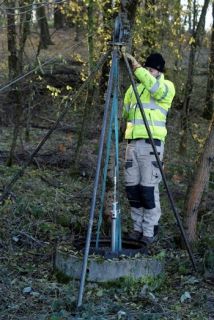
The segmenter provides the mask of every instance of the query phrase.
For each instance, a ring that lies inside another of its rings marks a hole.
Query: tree
[[[88,46],[89,60],[88,58],[89,64],[89,73],[90,73],[93,67],[94,63],[94,43],[93,39],[94,29],[94,4],[93,0],[89,0],[88,5],[87,12],[88,10]]]
[[[209,180],[210,172],[214,159],[214,113],[210,126],[208,137],[205,144],[198,163],[194,172],[193,177],[192,184],[189,185],[185,202],[184,207],[184,223],[190,243],[196,240],[197,236],[196,232],[198,212],[204,190]]]
[[[7,38],[9,55],[8,56],[8,71],[9,79],[14,79],[17,75],[18,63],[16,41],[16,32],[15,15],[15,11],[14,7],[16,2],[14,1],[9,2],[8,0],[7,5]]]
[[[180,143],[180,153],[182,154],[186,152],[187,144],[187,134],[189,117],[190,101],[193,88],[193,80],[195,61],[195,57],[197,50],[201,43],[201,39],[204,31],[205,21],[205,19],[208,7],[210,0],[205,0],[204,3],[197,27],[196,24],[196,13],[194,13],[193,26],[193,30],[192,35],[189,42],[190,44],[190,49],[188,65],[188,69],[186,82],[182,110],[182,120],[181,125],[182,131]]]
[[[45,6],[38,2],[36,12],[38,24],[40,31],[40,42],[39,49],[47,49],[48,47],[48,45],[52,45],[53,43],[51,40],[48,24],[45,11]]]
[[[9,2],[8,0],[7,5],[7,26],[8,48],[9,53],[8,58],[9,79],[14,79],[23,72],[23,58],[24,50],[27,38],[30,32],[30,23],[32,11],[31,12],[32,5],[32,1],[29,2],[29,6],[30,10],[25,10],[23,4],[25,2],[20,1],[19,22],[19,33],[17,36],[16,23],[16,14],[15,9],[16,5],[16,1]],[[9,95],[11,101],[14,106],[14,111],[12,116],[14,125],[13,132],[12,141],[8,158],[7,163],[9,166],[12,165],[13,158],[20,129],[20,123],[22,115],[23,110],[22,105],[22,97],[19,89],[19,85],[14,85],[16,86],[12,86]]]
[[[195,241],[197,237],[196,228],[197,230],[197,220],[199,207],[202,199],[203,193],[208,183],[210,175],[210,171],[214,160],[214,113],[212,113],[212,118],[207,139],[195,170],[193,176],[192,182],[189,186],[187,192],[184,207],[184,222],[187,232],[190,241]],[[207,109],[207,102],[209,102],[209,114],[212,109],[213,112],[214,108],[213,92],[213,88],[214,80],[213,82],[214,74],[214,27],[212,30],[211,42],[210,61],[208,79],[207,85],[206,106]],[[213,24],[214,22],[214,2],[213,4]]]
[[[28,10],[25,9],[23,5],[20,9],[20,16],[19,39],[18,61],[18,72],[21,73],[23,72],[23,66],[24,68],[23,62],[23,58],[24,50],[27,38],[29,36],[30,32],[30,23],[32,16],[32,10],[33,0],[30,0]],[[24,1],[20,3],[22,4],[21,5],[25,3]]]
[[[94,83],[93,81],[89,84],[88,88],[85,101],[84,104],[84,108],[81,125],[78,137],[77,145],[75,155],[75,166],[77,166],[79,157],[79,155],[83,141],[84,135],[86,130],[87,124],[89,117],[88,107],[92,104],[94,88]],[[93,68],[94,62],[94,42],[93,38],[94,32],[93,34],[94,28],[94,5],[93,0],[89,0],[88,4],[87,13],[88,17],[87,21],[88,33],[88,74],[89,76]]]
[[[213,21],[211,35],[211,46],[210,50],[209,67],[208,79],[207,84],[207,88],[206,97],[205,106],[203,114],[203,117],[210,120],[214,111],[214,3],[213,1],[212,7],[212,11]]]
[[[121,11],[123,14],[123,24],[125,25],[128,21],[130,29],[129,37],[127,40],[128,46],[127,46],[130,51],[131,51],[132,45],[132,38],[135,22],[136,15],[138,4],[139,6],[139,1],[137,0],[132,1],[128,0],[125,0],[121,1]],[[123,62],[120,65],[120,78],[121,88],[121,92],[122,98],[129,82],[127,74],[127,71]]]
[[[102,69],[100,78],[99,83],[99,89],[100,95],[99,99],[102,105],[104,102],[104,97],[103,92],[107,91],[106,90],[106,86],[108,81],[109,65],[109,61],[106,61],[102,67]],[[103,33],[107,35],[109,35],[110,31],[109,25],[110,25],[111,18],[112,18],[110,13],[111,11],[111,5],[112,5],[111,1],[106,1],[103,8]]]
[[[62,29],[64,25],[64,14],[62,12],[61,8],[61,4],[57,2],[61,2],[59,0],[55,0],[54,15],[54,26],[58,31],[58,29]]]

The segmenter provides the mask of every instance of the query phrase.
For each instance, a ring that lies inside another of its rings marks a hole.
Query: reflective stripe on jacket
[[[150,74],[145,68],[141,67],[136,69],[135,75],[141,83],[137,87],[138,92],[140,97],[151,132],[154,139],[158,139],[164,141],[167,133],[166,126],[166,119],[168,111],[170,107],[175,94],[175,89],[173,84],[170,80],[165,80],[163,74],[157,79]],[[149,138],[141,115],[140,109],[137,103],[136,98],[131,85],[125,95],[123,111],[123,118],[127,121],[127,125],[125,135],[125,139]]]

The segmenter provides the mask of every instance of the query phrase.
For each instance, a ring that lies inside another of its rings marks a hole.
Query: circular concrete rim
[[[93,282],[106,282],[116,280],[123,277],[132,277],[133,279],[137,279],[150,276],[152,277],[156,277],[164,272],[164,262],[154,258],[141,256],[134,258],[127,258],[123,257],[122,259],[115,258],[111,260],[95,256],[89,256],[87,268],[87,280]],[[68,252],[63,252],[57,249],[55,264],[56,269],[71,278],[80,279],[81,276],[83,257],[79,257],[71,254]]]

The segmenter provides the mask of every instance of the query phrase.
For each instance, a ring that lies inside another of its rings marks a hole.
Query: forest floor
[[[14,185],[9,198],[2,203],[0,211],[0,320],[41,320],[98,319],[103,320],[112,319],[147,320],[164,319],[181,320],[185,319],[196,320],[214,320],[214,303],[213,272],[210,268],[214,263],[209,260],[214,244],[213,232],[214,220],[213,209],[214,205],[213,182],[209,184],[200,214],[198,226],[198,241],[194,249],[194,255],[197,263],[198,273],[193,271],[187,252],[181,248],[180,234],[163,187],[161,187],[161,201],[163,214],[158,242],[151,249],[151,254],[163,258],[165,265],[165,273],[159,277],[154,279],[149,277],[136,281],[129,277],[116,282],[103,284],[86,283],[82,308],[77,310],[76,305],[79,286],[79,281],[69,279],[54,269],[55,254],[59,245],[70,246],[75,237],[84,236],[87,229],[91,197],[95,172],[98,143],[101,125],[100,120],[102,111],[98,113],[96,108],[91,108],[80,154],[76,157],[75,151],[77,140],[81,131],[81,120],[84,110],[78,108],[68,112],[59,129],[53,133],[32,164],[27,168],[23,177]],[[165,172],[178,210],[181,214],[186,191],[202,141],[207,133],[208,122],[201,117],[202,98],[196,97],[197,106],[193,114],[191,132],[189,136],[187,153],[184,158],[178,153],[180,111],[174,107],[169,115],[168,124],[168,135],[165,151]],[[12,138],[12,126],[2,125],[0,147],[0,188],[2,189],[19,170],[24,162],[57,117],[61,109],[56,107],[60,98],[56,98],[52,107],[36,110],[33,120],[35,126],[30,129],[30,136],[26,141],[24,127],[18,143],[14,165],[10,167],[5,166]],[[65,31],[55,34],[58,50],[53,46],[43,53],[47,58],[55,49],[58,54],[74,35],[71,31]],[[121,181],[121,196],[122,228],[124,234],[130,226],[129,208]],[[120,144],[121,180],[123,173],[125,142]],[[86,50],[84,45],[78,53],[85,58]],[[96,229],[97,217],[94,224]]]

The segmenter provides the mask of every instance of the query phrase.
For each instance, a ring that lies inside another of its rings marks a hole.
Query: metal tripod
[[[78,302],[77,306],[79,307],[82,305],[82,301],[86,274],[87,264],[90,246],[92,231],[94,216],[99,178],[100,173],[102,156],[103,152],[105,136],[106,131],[109,108],[111,100],[111,95],[115,84],[114,79],[114,64],[117,59],[120,50],[122,46],[127,45],[123,41],[127,34],[127,30],[125,30],[123,26],[122,21],[118,15],[115,21],[115,27],[113,40],[112,61],[112,65],[110,71],[107,92],[104,110],[103,122],[101,134],[100,139],[96,173],[94,184],[91,207],[90,211],[89,222],[83,261],[79,293],[78,298]],[[137,90],[132,72],[128,61],[125,53],[123,53],[123,56],[129,76],[141,113],[144,122],[154,153],[156,159],[158,164],[171,206],[174,214],[183,239],[191,261],[193,266],[194,270],[196,270],[196,266],[194,258],[188,241],[183,227],[181,221],[180,217],[175,207],[174,201],[168,186],[161,162],[158,155],[152,136],[148,122]],[[115,225],[112,224],[112,238],[115,234]],[[112,247],[114,251],[114,240],[112,240]]]

